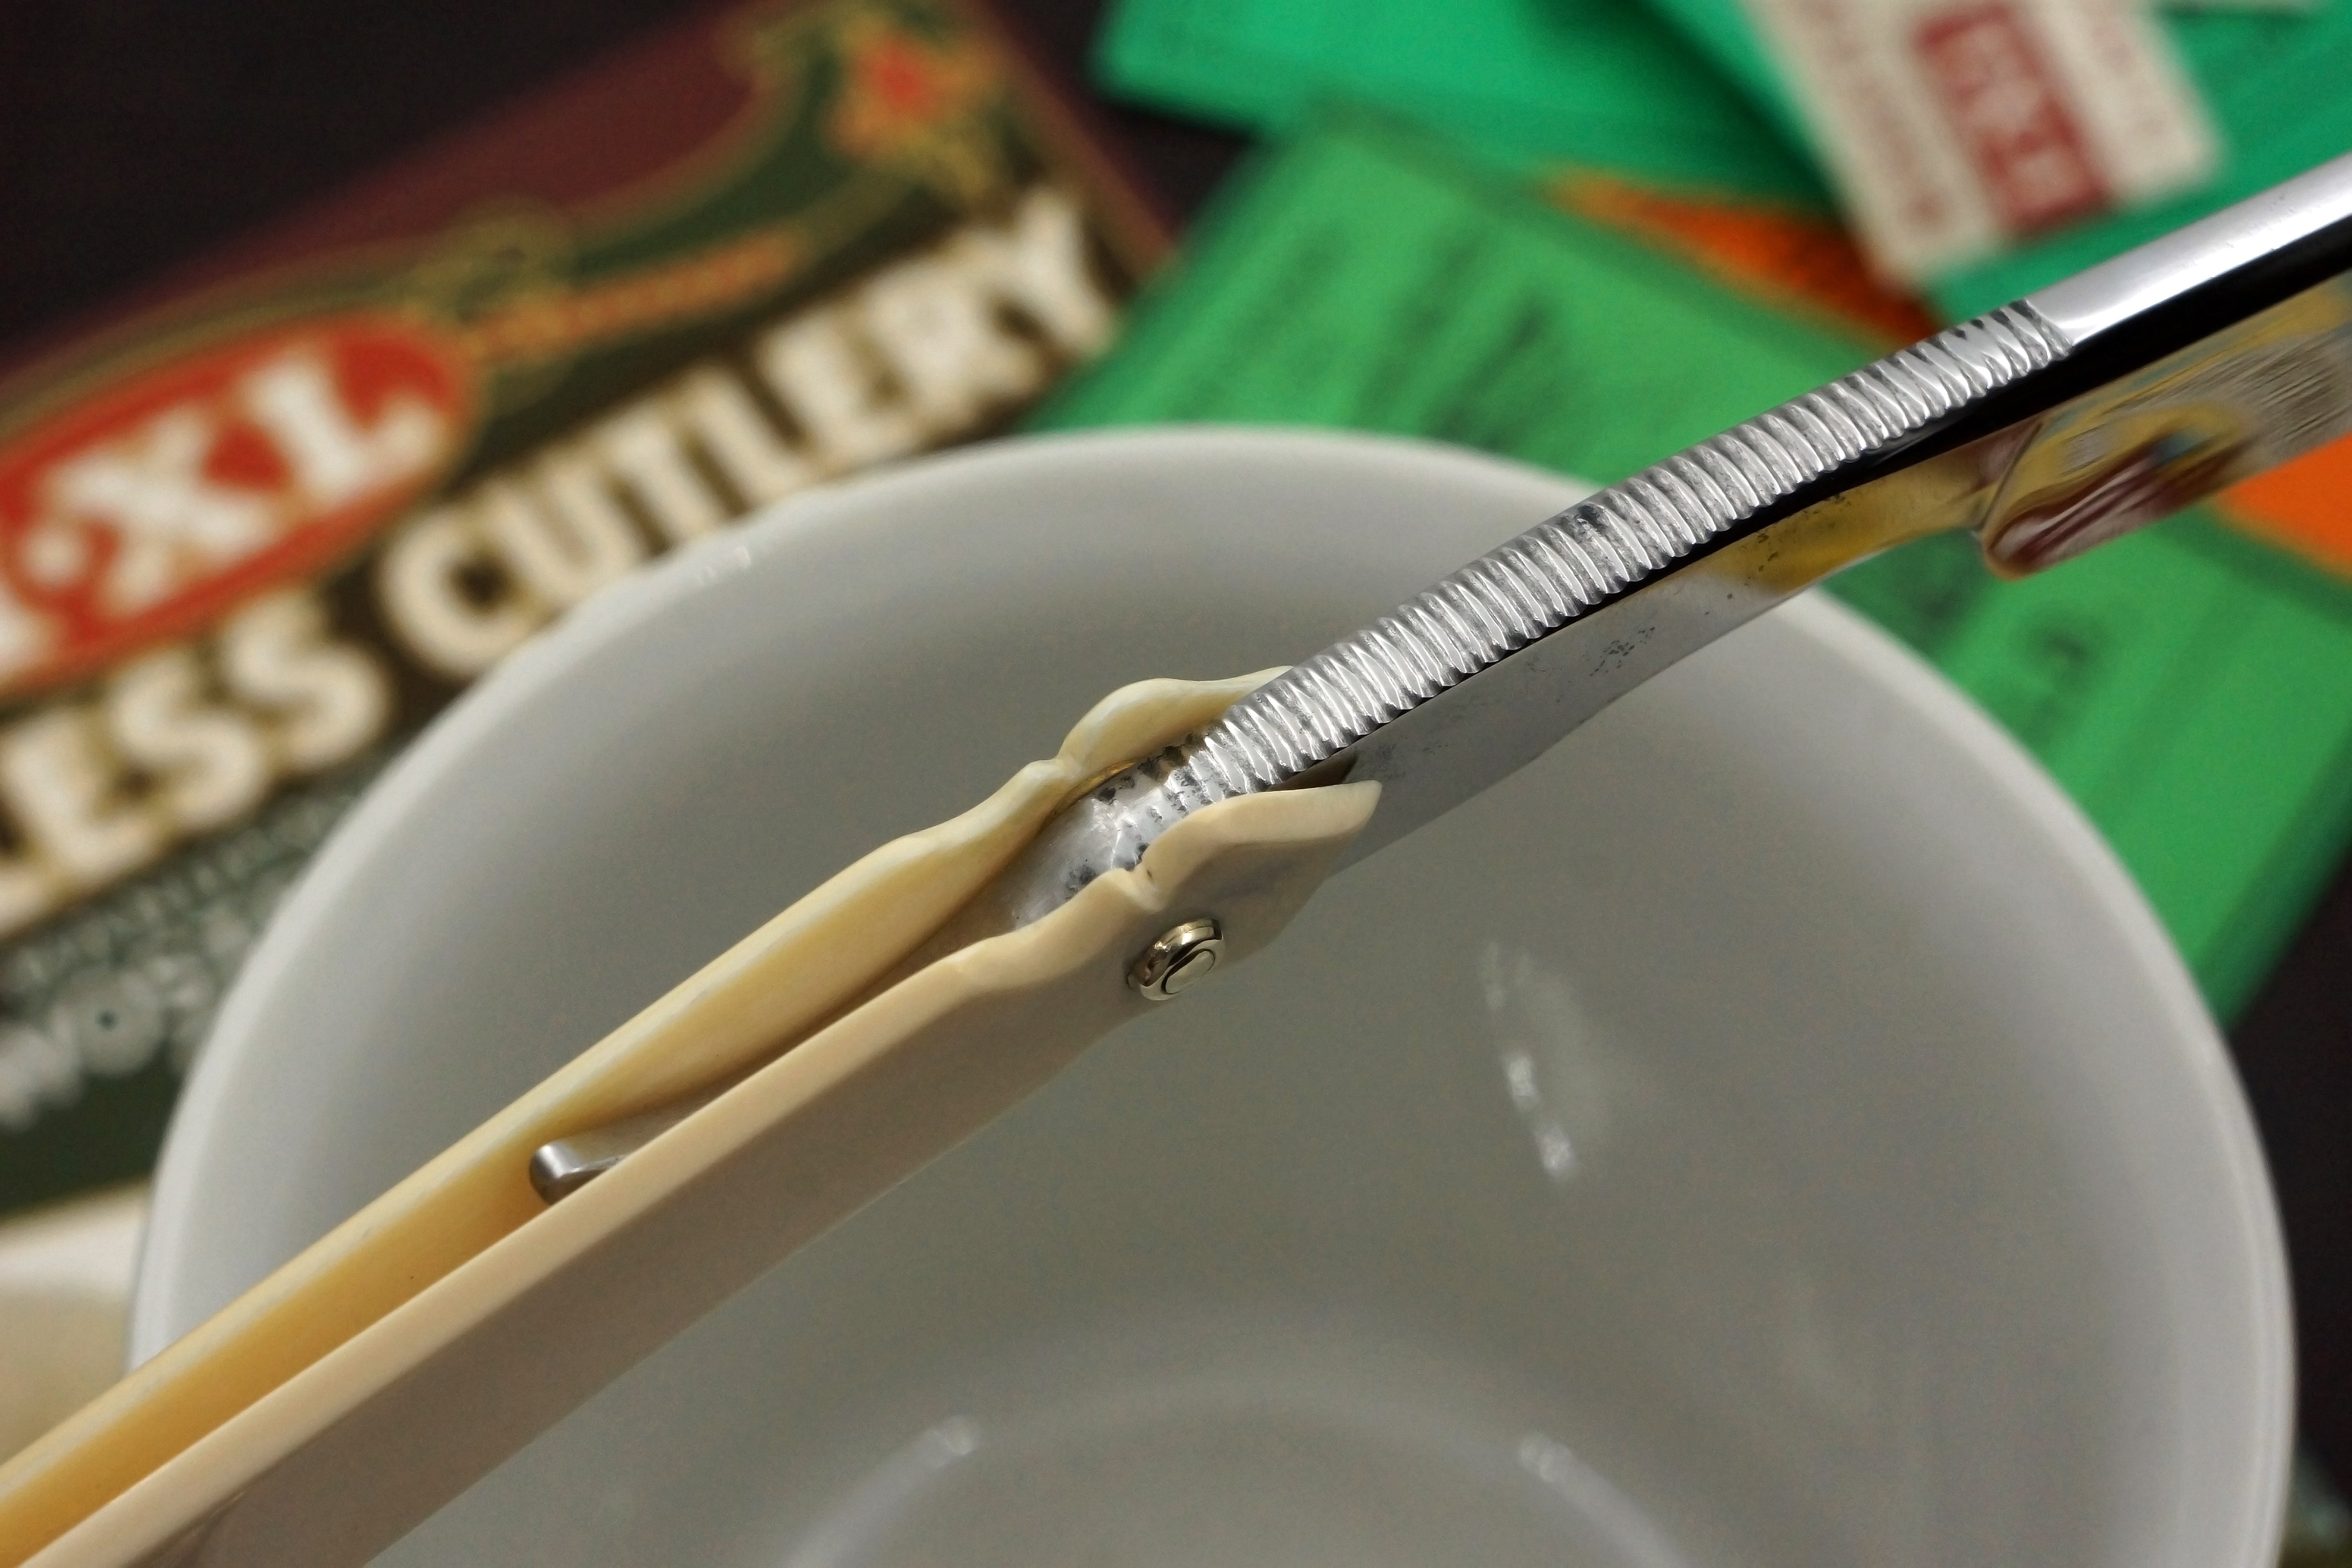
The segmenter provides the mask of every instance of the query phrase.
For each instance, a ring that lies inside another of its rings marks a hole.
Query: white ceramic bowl
[[[400,1563],[1100,1564],[1536,1563],[2263,1568],[2274,1548],[2291,1381],[2281,1256],[2257,1150],[2221,1049],[2166,940],[2095,836],[2026,758],[1929,671],[1819,597],[1740,632],[1621,704],[1534,768],[1330,885],[1271,952],[1108,1041],[1045,1093],[746,1290],[436,1516],[389,1554]],[[1300,657],[1566,500],[1557,478],[1426,445],[1208,430],[1001,445],[810,495],[600,598],[471,693],[374,789],[285,907],[225,1011],[172,1132],[135,1313],[136,1351],[149,1354],[761,919],[864,849],[979,799],[1112,686],[1148,675],[1221,676]]]

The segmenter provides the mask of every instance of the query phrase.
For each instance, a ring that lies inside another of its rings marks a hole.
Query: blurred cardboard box
[[[454,695],[567,609],[665,551],[726,529],[753,509],[857,468],[993,432],[1112,337],[1125,298],[1166,247],[1159,223],[983,13],[953,0],[770,0],[673,30],[153,289],[105,321],[26,351],[0,383],[0,1210],[143,1172],[215,1007],[280,893],[364,784]]]

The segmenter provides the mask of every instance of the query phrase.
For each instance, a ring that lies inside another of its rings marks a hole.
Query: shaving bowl
[[[2288,1447],[2291,1364],[2281,1250],[2257,1146],[2219,1038],[2161,930],[2096,834],[2032,763],[1948,684],[1881,634],[1816,594],[1729,636],[1609,710],[1531,768],[1330,882],[1276,944],[1106,1040],[1050,1088],[765,1275],[457,1498],[384,1555],[404,1564],[1477,1564],[2261,1568],[2274,1552]],[[1007,442],[809,492],[597,596],[467,694],[377,782],[287,900],[222,1012],[171,1131],[133,1310],[134,1354],[150,1355],[777,910],[868,848],[980,800],[1115,685],[1150,676],[1219,677],[1298,659],[1575,496],[1560,478],[1425,443],[1210,428]]]

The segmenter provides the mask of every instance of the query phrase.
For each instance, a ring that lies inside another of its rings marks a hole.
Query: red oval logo
[[[142,647],[196,632],[267,585],[317,574],[427,489],[449,468],[471,431],[473,377],[463,356],[416,322],[381,314],[321,319],[236,341],[137,375],[51,417],[0,448],[0,694],[12,695],[87,676]]]

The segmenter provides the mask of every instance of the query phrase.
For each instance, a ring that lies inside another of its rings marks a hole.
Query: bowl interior
[[[2269,1551],[2284,1462],[2285,1335],[2277,1246],[2250,1132],[2210,1027],[2147,912],[2089,831],[2007,742],[1885,639],[1821,600],[1801,601],[1689,660],[1480,800],[1334,881],[1271,952],[1108,1040],[1047,1091],[771,1273],[515,1458],[393,1550],[396,1563],[2085,1563],[2252,1568]],[[1434,447],[1349,438],[1202,431],[1012,445],[811,495],[596,601],[469,696],[378,786],[289,902],[226,1011],[171,1136],[135,1315],[136,1350],[150,1354],[751,926],[863,850],[979,799],[1112,686],[1148,675],[1223,676],[1307,652],[1568,499],[1556,479]]]

